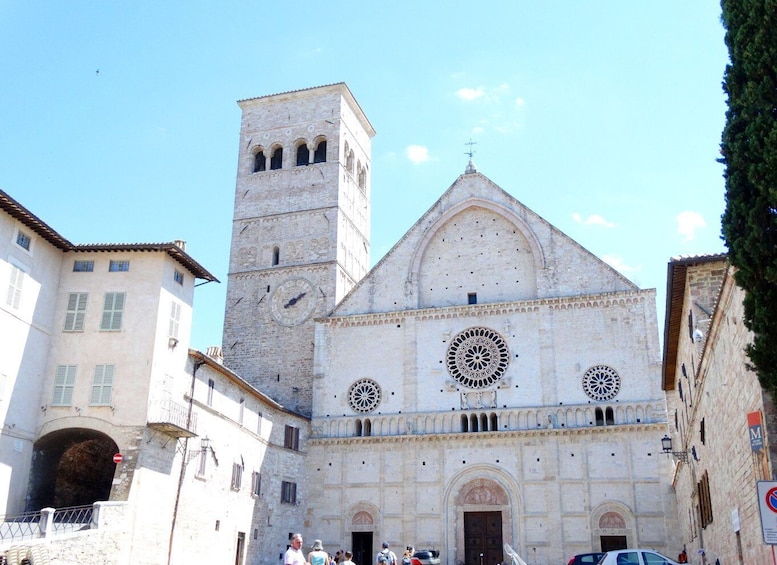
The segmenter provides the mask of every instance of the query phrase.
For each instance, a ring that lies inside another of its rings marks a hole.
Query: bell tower
[[[310,416],[312,401],[314,318],[326,315],[369,269],[371,137],[376,133],[345,83],[330,85],[238,101],[242,115],[222,351],[225,364],[259,389],[288,408]]]

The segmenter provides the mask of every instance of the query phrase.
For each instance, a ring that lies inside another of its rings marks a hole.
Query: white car
[[[598,563],[598,565],[679,565],[676,561],[652,550],[642,549],[624,549],[607,552]]]

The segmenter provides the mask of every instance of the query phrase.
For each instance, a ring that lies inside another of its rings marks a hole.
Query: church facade
[[[368,565],[384,540],[396,549],[407,547],[438,549],[445,564],[501,563],[506,543],[531,563],[560,563],[575,553],[645,545],[672,554],[680,544],[668,462],[660,453],[660,439],[667,427],[654,291],[639,288],[477,171],[472,163],[386,255],[369,271],[370,141],[375,132],[347,86],[343,83],[241,101],[242,120],[223,346],[224,364],[281,404],[311,418],[304,481],[296,492],[306,520],[300,528],[308,539],[321,538],[327,549],[352,548],[358,565]]]

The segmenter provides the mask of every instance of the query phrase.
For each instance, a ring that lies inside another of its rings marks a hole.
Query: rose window
[[[446,354],[446,363],[449,374],[458,382],[464,386],[475,389],[487,387],[494,384],[502,377],[509,364],[509,353],[507,345],[502,337],[491,329],[480,327],[475,327],[466,330],[456,335],[451,341]]]
[[[381,390],[377,383],[370,379],[362,379],[352,384],[348,392],[348,401],[350,406],[354,411],[364,413],[371,412],[379,405],[381,398]]]
[[[613,399],[618,393],[620,389],[621,381],[620,377],[616,371],[608,366],[599,365],[591,367],[587,370],[583,377],[583,387],[586,394],[595,401],[605,401]]]

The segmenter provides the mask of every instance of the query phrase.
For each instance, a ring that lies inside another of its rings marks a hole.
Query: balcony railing
[[[190,413],[188,406],[177,403],[171,400],[158,401],[153,405],[150,411],[147,425],[152,428],[177,438],[184,437],[193,437],[197,435],[196,431],[197,427],[197,414],[193,412]]]

